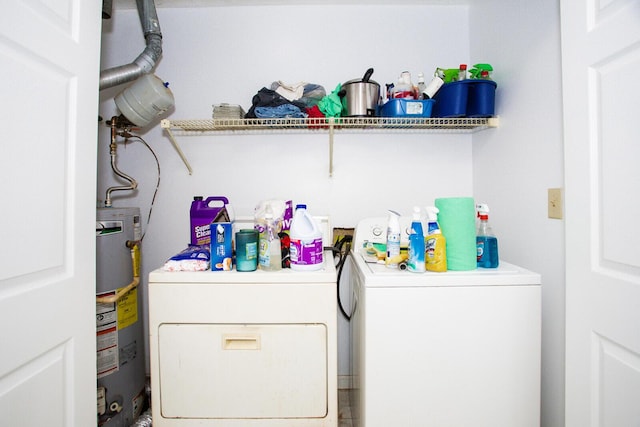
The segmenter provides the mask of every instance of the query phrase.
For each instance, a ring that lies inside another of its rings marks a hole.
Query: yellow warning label
[[[123,329],[137,322],[138,318],[138,314],[137,309],[138,305],[137,300],[138,295],[137,287],[132,289],[120,298],[117,303],[118,330]]]

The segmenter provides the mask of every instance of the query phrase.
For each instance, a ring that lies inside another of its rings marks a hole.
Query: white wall
[[[382,84],[394,82],[402,71],[433,73],[437,66],[453,66],[468,61],[467,7],[366,7],[270,6],[266,7],[158,8],[164,53],[155,74],[169,82],[177,103],[171,119],[211,118],[211,105],[224,102],[241,104],[247,111],[255,92],[277,80],[293,83],[303,80],[323,85],[330,92],[339,83],[362,76],[369,66],[375,69],[372,79]],[[231,200],[237,215],[252,215],[254,206],[262,199],[285,198],[307,203],[312,214],[329,215],[334,226],[354,227],[362,217],[386,215],[387,208],[410,214],[412,207],[431,205],[435,197],[472,196],[471,135],[379,134],[337,134],[335,140],[333,177],[329,177],[328,134],[301,134],[230,135],[178,138],[195,172],[190,175],[158,125],[143,136],[157,154],[161,165],[161,184],[144,241],[144,275],[186,246],[189,240],[189,208],[193,195],[225,195]],[[110,22],[104,23],[102,69],[131,62],[144,48],[137,11],[118,11]],[[132,195],[114,193],[114,206],[140,206],[145,218],[156,183],[157,170],[152,155],[139,142],[118,150],[119,169],[140,181],[139,190]],[[104,199],[106,188],[116,183],[108,162],[108,128],[101,129],[98,199]],[[348,373],[348,323],[340,319],[340,374]],[[122,87],[102,92],[101,114],[107,119],[116,113],[111,99]],[[447,50],[436,41],[454,25],[459,29],[446,39]],[[428,182],[428,171],[435,179]]]
[[[562,426],[563,296],[562,221],[546,220],[546,188],[562,186],[562,162],[558,8],[555,0],[530,5],[523,0],[512,2],[486,0],[481,6],[270,6],[193,8],[158,8],[165,52],[155,74],[169,82],[177,101],[171,119],[210,118],[212,104],[224,102],[240,104],[247,110],[256,91],[278,79],[292,84],[301,80],[321,84],[330,92],[338,83],[360,77],[369,66],[375,69],[372,79],[382,84],[395,81],[401,71],[432,73],[437,66],[454,67],[461,63],[492,62],[498,86],[497,112],[501,117],[500,128],[473,134],[336,134],[333,177],[328,176],[328,136],[312,134],[225,135],[178,138],[195,172],[191,176],[158,126],[142,134],[158,156],[161,169],[161,183],[143,244],[143,276],[187,245],[189,238],[189,207],[193,195],[225,195],[231,200],[238,215],[250,215],[259,200],[276,197],[307,203],[313,214],[330,215],[334,226],[354,227],[360,218],[385,215],[390,208],[409,214],[414,205],[427,206],[437,197],[473,196],[490,204],[503,258],[543,273],[543,349],[543,426]],[[104,21],[102,69],[130,62],[145,48],[136,10],[116,10],[111,21]],[[141,206],[145,223],[158,175],[153,157],[143,145],[135,142],[117,152],[120,169],[139,180],[139,190],[131,195],[115,194],[114,206]],[[106,188],[116,183],[108,162],[109,132],[105,125],[100,128],[97,199],[103,200]],[[339,374],[348,374],[348,323],[341,318],[339,322]],[[102,91],[101,115],[107,119],[115,113],[112,99],[121,87]]]
[[[542,407],[541,426],[564,426],[564,306],[565,300],[564,221],[547,218],[547,188],[563,187],[564,180],[563,165],[560,29],[559,6],[557,0],[547,0],[534,2],[523,0],[512,1],[488,0],[471,8],[470,15],[471,52],[478,59],[486,58],[496,67],[495,78],[498,83],[497,109],[500,116],[500,127],[494,131],[476,134],[473,141],[474,193],[476,200],[484,200],[491,208],[491,221],[500,239],[500,255],[507,260],[542,274]]]

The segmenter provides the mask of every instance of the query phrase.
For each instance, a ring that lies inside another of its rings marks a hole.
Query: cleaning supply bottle
[[[476,205],[479,218],[476,241],[477,253],[477,266],[483,268],[494,268],[498,267],[499,263],[498,243],[497,238],[494,234],[488,220],[489,218],[489,207],[485,204],[481,203]]]
[[[427,85],[425,81],[424,73],[420,72],[421,73],[418,73],[417,81],[418,97],[417,99],[424,100],[422,99],[428,99],[428,96],[425,98],[425,92],[427,88]]]
[[[274,218],[271,206],[267,206],[265,214],[265,221],[263,230],[259,235],[259,265],[261,270],[272,271],[279,271],[282,267],[281,244],[279,236],[279,227],[277,222]]]
[[[420,207],[414,207],[410,233],[409,238],[409,256],[407,265],[407,269],[412,272],[418,272],[420,273],[425,271],[425,238],[421,220]]]
[[[317,223],[307,210],[306,204],[297,204],[295,210],[291,223],[289,234],[290,236],[290,259],[291,263],[290,268],[297,271],[311,271],[323,268],[323,248],[322,231]]]
[[[466,80],[467,78],[467,64],[460,64],[458,73],[458,77],[457,80],[459,81]]]
[[[442,86],[444,83],[444,79],[439,76],[437,71],[436,71],[433,78],[426,86],[422,92],[422,99],[432,99],[434,96]]]
[[[399,221],[400,214],[392,210],[389,210],[389,214],[388,221],[386,239],[386,252],[385,265],[389,268],[397,268],[401,260],[400,249],[400,237],[401,231]]]
[[[440,229],[437,219],[437,214],[439,213],[439,209],[435,207],[426,207],[428,221],[427,234],[425,238],[425,264],[426,270],[436,272],[447,272],[446,239]]]
[[[413,84],[411,78],[411,74],[407,71],[401,72],[401,74],[396,84],[393,89],[392,97],[404,99],[411,100],[415,98],[415,92]]]
[[[469,78],[474,79],[491,79],[489,73],[493,71],[493,67],[489,64],[483,63],[478,63],[480,64],[475,64],[469,72]]]
[[[223,208],[230,209],[229,201],[226,197],[220,196],[210,196],[205,198],[202,196],[194,196],[191,204],[190,211],[191,245],[207,245],[211,243],[211,234],[210,225]]]

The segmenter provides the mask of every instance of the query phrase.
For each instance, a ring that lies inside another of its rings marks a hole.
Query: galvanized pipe
[[[102,13],[102,19],[110,19],[112,14],[113,5],[113,1],[111,0],[103,0]]]
[[[101,71],[99,88],[102,90],[132,81],[144,74],[151,72],[162,55],[162,36],[155,6],[154,0],[136,0],[139,15],[146,43],[146,47],[143,51],[132,63],[115,67]]]

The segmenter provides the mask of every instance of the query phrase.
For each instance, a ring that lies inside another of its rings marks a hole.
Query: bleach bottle
[[[289,233],[290,237],[290,269],[298,271],[311,271],[323,268],[323,248],[322,231],[317,223],[312,216],[308,213],[306,204],[297,204],[291,224]]]
[[[476,208],[478,212],[479,220],[476,239],[477,255],[477,266],[481,268],[497,268],[499,264],[498,243],[497,238],[494,234],[488,221],[489,217],[489,207],[485,204],[477,204]]]
[[[421,220],[420,207],[414,207],[410,233],[409,236],[409,256],[407,265],[407,269],[411,272],[416,272],[420,273],[425,271],[425,239]]]

